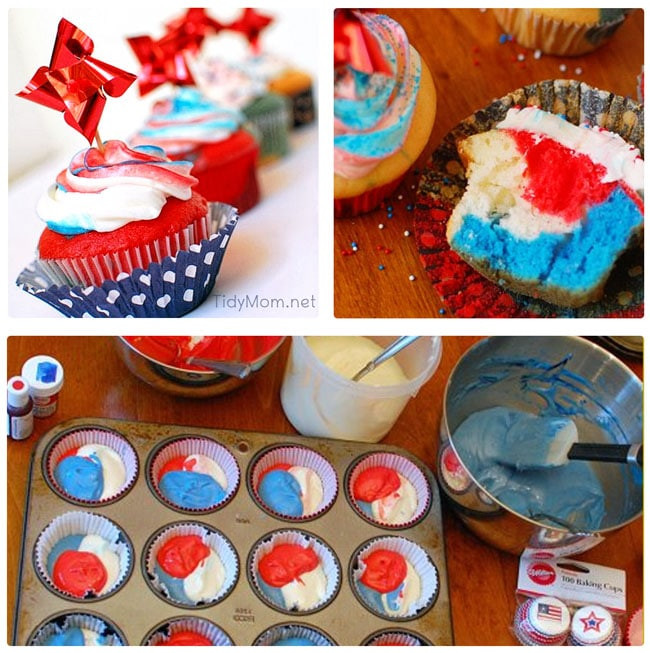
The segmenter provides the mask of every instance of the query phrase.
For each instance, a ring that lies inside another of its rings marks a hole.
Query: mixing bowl
[[[595,535],[611,532],[639,517],[642,511],[642,470],[635,464],[591,463],[604,491],[606,513],[596,534],[579,531],[550,517],[536,518],[515,512],[479,484],[465,465],[454,444],[454,432],[469,415],[481,410],[498,406],[525,411],[537,415],[571,417],[576,424],[580,442],[638,443],[642,441],[642,384],[632,371],[611,354],[589,341],[579,337],[535,337],[516,336],[486,338],[467,351],[452,371],[445,390],[437,468],[438,476],[444,494],[463,522],[480,538],[499,549],[519,555],[526,547],[547,549],[561,547],[568,552],[575,552],[593,544]]]
[[[221,372],[196,369],[188,369],[164,362],[144,353],[123,337],[116,337],[117,351],[128,368],[135,376],[157,389],[175,395],[193,398],[199,398],[217,396],[231,391],[245,384],[260,370],[283,343],[284,336],[254,359],[245,361],[250,367],[250,371],[243,376]]]

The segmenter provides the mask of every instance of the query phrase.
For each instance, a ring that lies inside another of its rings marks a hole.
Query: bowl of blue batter
[[[438,478],[445,497],[464,523],[485,542],[519,556],[525,548],[558,549],[574,552],[593,546],[600,538],[641,516],[643,495],[642,470],[638,465],[571,460],[559,465],[550,465],[546,442],[559,427],[571,423],[576,427],[579,442],[630,444],[643,442],[642,383],[632,371],[609,352],[581,337],[513,337],[489,337],[476,344],[460,359],[449,378],[445,392],[438,458]]]

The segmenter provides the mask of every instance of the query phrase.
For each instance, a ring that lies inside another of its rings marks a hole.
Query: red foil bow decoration
[[[176,39],[180,49],[186,49],[194,52],[198,51],[206,35],[211,33],[216,34],[223,30],[226,26],[217,20],[208,15],[205,8],[189,8],[183,15],[176,18],[165,25],[169,35]]]
[[[379,44],[363,23],[359,16],[361,10],[337,9],[334,15],[334,67],[350,65],[354,69],[367,74],[378,73],[392,74],[392,70],[386,60]]]
[[[254,54],[259,54],[261,48],[259,43],[261,32],[274,21],[272,17],[258,12],[254,9],[250,8],[244,8],[242,15],[228,26],[230,30],[242,33],[248,40]]]
[[[136,76],[91,57],[94,47],[93,41],[81,30],[62,17],[59,24],[50,64],[39,68],[23,90],[17,93],[18,96],[62,112],[67,123],[82,134],[90,144],[97,134],[97,128],[106,100],[105,94],[115,97],[121,96],[135,80]]]

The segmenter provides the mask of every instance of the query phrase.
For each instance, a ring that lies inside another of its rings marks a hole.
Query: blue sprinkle
[[[384,270],[385,268],[386,267],[382,264],[381,263],[378,267],[379,270]]]
[[[358,245],[356,241],[351,241],[350,246],[354,248],[354,247],[358,247]]]
[[[408,204],[406,207],[407,211],[413,211],[414,207],[414,205],[412,204]]]
[[[499,43],[502,44],[506,43],[508,40],[508,35],[504,33],[502,33],[499,38]]]
[[[392,212],[393,210],[393,206],[391,205],[387,205],[386,209],[388,212]]]
[[[440,308],[438,312],[440,315],[444,315],[446,312],[447,311],[443,308]]]

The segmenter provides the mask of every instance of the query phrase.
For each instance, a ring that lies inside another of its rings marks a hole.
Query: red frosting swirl
[[[91,592],[98,595],[107,582],[107,571],[99,558],[94,553],[72,550],[66,550],[58,556],[53,566],[53,580],[56,586],[74,596],[82,597]]]
[[[158,551],[156,555],[156,559],[160,567],[169,575],[176,578],[185,578],[196,569],[203,559],[207,558],[210,554],[210,548],[204,544],[199,535],[184,535],[171,538],[164,543]]]
[[[362,560],[366,567],[360,579],[363,584],[372,589],[382,594],[394,591],[402,584],[407,574],[407,566],[404,557],[398,553],[393,551],[380,549],[372,552],[367,557]]]
[[[282,587],[300,578],[301,575],[317,568],[320,563],[318,556],[312,549],[295,544],[279,544],[261,558],[258,564],[258,570],[263,581],[273,587]]]
[[[376,466],[362,471],[355,480],[353,487],[353,494],[355,499],[369,503],[389,496],[400,488],[401,483],[397,472],[393,469],[383,466]]]

